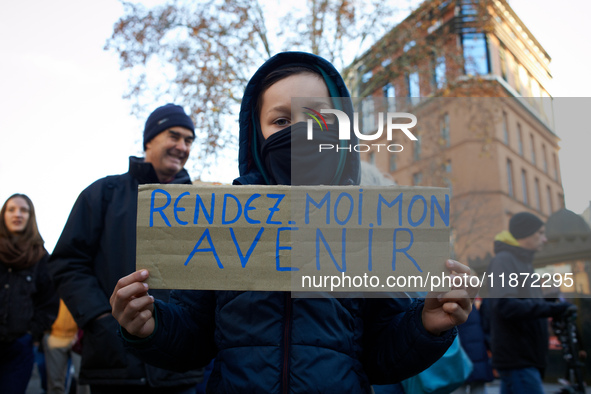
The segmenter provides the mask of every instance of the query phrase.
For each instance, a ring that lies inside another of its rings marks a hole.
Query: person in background
[[[58,316],[51,329],[51,333],[46,333],[43,339],[43,350],[45,355],[45,359],[47,379],[47,394],[61,394],[69,392],[69,388],[72,382],[77,383],[80,366],[80,355],[71,350],[77,337],[78,327],[63,301],[60,300],[60,304]],[[77,385],[76,394],[89,394],[90,390],[88,386],[82,385]],[[70,363],[74,368],[74,376],[68,373],[70,369]]]
[[[138,185],[152,183],[191,183],[190,177],[184,166],[189,156],[195,136],[193,123],[182,107],[174,104],[168,104],[155,109],[146,120],[143,136],[145,158],[130,157],[128,173],[110,176],[98,180],[82,191],[75,204],[50,259],[49,268],[58,292],[80,328],[84,330],[80,376],[80,383],[91,385],[91,393],[143,393],[163,393],[167,394],[194,393],[196,385],[202,378],[202,369],[178,373],[146,364],[126,351],[117,335],[117,323],[111,314],[109,298],[119,278],[134,271],[136,260],[136,229]],[[168,300],[169,291],[162,290],[151,293],[158,299]]]
[[[495,257],[491,260],[488,270],[493,279],[492,286],[489,281],[490,309],[489,313],[491,336],[492,365],[500,374],[502,394],[519,394],[524,393],[543,394],[542,379],[547,362],[548,346],[548,317],[560,317],[570,305],[564,302],[554,303],[545,300],[541,288],[533,283],[533,262],[534,254],[542,249],[546,241],[544,224],[540,218],[528,212],[520,212],[511,217],[509,224],[509,231],[503,231],[495,237],[494,247]],[[510,276],[517,274],[520,279],[519,284],[509,285]],[[499,282],[501,277],[505,278],[504,287]]]
[[[49,329],[57,316],[59,301],[51,282],[47,269],[48,254],[44,246],[44,242],[38,230],[34,207],[30,198],[23,194],[14,194],[7,199],[0,211],[0,394],[19,394],[25,392],[32,373],[34,361],[34,351],[33,344],[40,341],[45,330]]]
[[[464,384],[453,392],[453,394],[486,394],[487,390],[485,384],[494,380],[494,376],[489,357],[485,333],[482,326],[479,309],[475,305],[466,322],[458,326],[458,332],[461,342],[462,347],[469,357],[473,365],[473,370]]]

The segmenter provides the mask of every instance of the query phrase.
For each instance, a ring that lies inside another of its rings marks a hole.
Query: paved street
[[[487,385],[487,394],[500,394],[500,380],[495,380]],[[544,390],[546,394],[550,394],[559,393],[562,387],[558,384],[554,384],[544,383]],[[587,387],[586,393],[591,393],[591,389]]]
[[[25,394],[43,394],[41,387],[39,376],[35,367],[34,373],[28,388]],[[500,388],[499,381],[495,380],[487,385],[487,394],[500,394]],[[556,384],[549,384],[544,384],[545,394],[551,394],[558,393],[561,387],[560,385]],[[587,388],[586,393],[591,394],[591,388]]]

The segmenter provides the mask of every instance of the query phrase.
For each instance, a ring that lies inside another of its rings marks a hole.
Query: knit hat
[[[194,125],[190,117],[189,118],[182,107],[174,104],[169,103],[154,110],[149,116],[145,124],[144,135],[144,151],[146,148],[146,144],[160,133],[172,127],[178,126],[191,130],[191,131],[195,137]]]
[[[515,239],[520,239],[525,238],[533,234],[539,230],[545,223],[535,215],[528,212],[521,212],[516,214],[510,219],[509,226],[509,231]]]

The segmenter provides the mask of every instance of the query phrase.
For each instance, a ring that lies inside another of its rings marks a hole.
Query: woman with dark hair
[[[41,339],[44,331],[50,328],[57,315],[59,301],[49,277],[46,264],[49,256],[44,246],[44,242],[38,230],[33,203],[25,194],[14,194],[7,199],[0,211],[0,393],[24,393],[31,375],[34,361],[33,344]]]

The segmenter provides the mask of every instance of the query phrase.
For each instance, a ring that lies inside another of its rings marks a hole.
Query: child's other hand
[[[452,277],[457,276],[463,277],[462,286],[454,287],[448,292],[444,293],[436,292],[431,292],[427,294],[422,314],[422,319],[423,325],[428,332],[434,335],[439,335],[443,332],[465,322],[472,308],[474,298],[478,292],[479,288],[475,287],[470,287],[470,277],[472,273],[471,269],[465,265],[453,260],[447,260],[446,265],[449,270]]]

